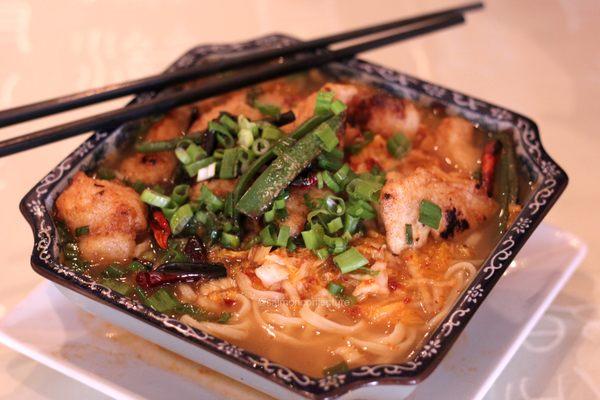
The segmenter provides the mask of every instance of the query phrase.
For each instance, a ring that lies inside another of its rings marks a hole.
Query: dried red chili
[[[493,186],[495,167],[498,161],[499,152],[501,148],[500,143],[496,140],[492,140],[485,145],[483,153],[481,162],[482,182],[482,187],[490,198],[493,194]]]
[[[168,221],[162,212],[156,209],[153,213],[153,218],[150,222],[150,226],[153,232],[154,237],[159,247],[166,249],[168,245],[168,239],[171,234],[170,226]]]

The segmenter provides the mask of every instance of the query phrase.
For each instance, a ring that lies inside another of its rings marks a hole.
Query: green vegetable
[[[336,130],[333,130],[329,125],[324,125],[315,131],[315,135],[321,140],[321,147],[324,151],[329,152],[333,151],[339,143],[339,141],[336,134]]]
[[[253,103],[254,108],[258,109],[261,113],[261,114],[270,116],[274,117],[278,117],[281,113],[280,109],[278,106],[270,104],[263,103],[255,99]]]
[[[132,289],[132,287],[126,283],[118,280],[107,278],[103,278],[100,283],[105,286],[119,293],[124,296],[128,295]]]
[[[161,208],[167,206],[171,200],[169,197],[159,193],[151,189],[147,188],[141,193],[140,199],[144,202],[150,205]]]
[[[110,278],[114,279],[121,278],[127,275],[127,271],[120,269],[118,265],[109,265],[102,273],[102,277]]]
[[[345,288],[342,285],[332,281],[333,282],[329,282],[327,286],[327,290],[333,295],[336,296],[343,294]]]
[[[222,113],[219,119],[219,122],[223,125],[227,127],[229,131],[234,132],[238,132],[239,130],[239,126],[235,120],[228,115],[224,113]]]
[[[413,234],[412,225],[410,224],[405,224],[405,241],[407,245],[412,245],[413,243]]]
[[[349,369],[348,364],[344,361],[340,362],[340,363],[330,367],[326,368],[323,370],[323,374],[326,376],[345,373],[345,372],[349,371]]]
[[[321,150],[320,145],[321,141],[318,137],[319,133],[325,130],[330,130],[337,131],[341,125],[342,121],[340,117],[333,117],[320,125],[311,133],[302,138],[275,159],[255,181],[238,202],[237,207],[240,212],[251,217],[255,217],[263,214],[276,196],[291,183],[310,162],[320,154]]]
[[[368,261],[356,248],[352,247],[333,258],[334,263],[338,266],[342,273],[347,273],[351,272],[368,264]]]
[[[322,115],[327,113],[332,112],[331,107],[333,100],[334,96],[334,92],[318,91],[314,111],[315,115]]]
[[[221,244],[225,247],[231,249],[235,249],[239,247],[240,245],[240,240],[239,236],[235,235],[224,232],[221,235]]]
[[[396,158],[401,158],[406,155],[409,151],[411,147],[411,143],[409,139],[404,135],[400,133],[398,133],[393,136],[387,141],[387,148],[389,153]]]
[[[88,235],[90,231],[89,226],[83,226],[76,228],[75,233],[76,236],[78,237]]]
[[[183,184],[175,186],[171,194],[171,199],[175,204],[180,205],[184,203],[185,203],[189,196],[189,194],[190,186],[186,184]]]
[[[214,157],[207,157],[191,163],[184,166],[184,168],[190,177],[196,176],[199,172],[200,170],[209,166],[215,162],[216,161]]]
[[[239,149],[237,148],[231,148],[224,151],[219,171],[219,177],[222,179],[232,179],[236,177],[238,172],[237,170],[238,165]]]
[[[173,234],[176,235],[182,232],[188,223],[193,217],[194,213],[193,212],[190,204],[188,203],[178,208],[170,219],[170,227]]]
[[[116,176],[115,172],[111,169],[105,167],[101,167],[97,170],[96,174],[97,178],[105,180],[111,180],[115,178]]]
[[[441,220],[442,216],[442,212],[440,207],[434,203],[427,200],[422,200],[420,204],[419,213],[419,222],[434,229],[438,230]]]
[[[163,288],[157,290],[154,294],[146,299],[146,302],[148,306],[159,312],[166,312],[174,309],[180,305],[181,303],[168,292]]]

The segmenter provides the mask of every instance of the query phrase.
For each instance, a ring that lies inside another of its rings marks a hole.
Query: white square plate
[[[263,394],[102,321],[83,312],[59,293],[49,282],[39,286],[0,321],[0,342],[15,350],[117,399],[210,398],[267,398]],[[546,309],[585,256],[587,247],[574,235],[543,224],[535,232],[439,366],[409,397],[413,400],[445,398],[480,399],[487,391]]]

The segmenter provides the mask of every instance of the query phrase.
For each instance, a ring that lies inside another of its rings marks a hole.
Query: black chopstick
[[[49,115],[136,93],[155,90],[197,78],[203,77],[234,68],[251,65],[301,52],[316,50],[333,44],[401,27],[431,19],[458,13],[463,13],[484,7],[482,3],[472,3],[458,7],[389,22],[331,35],[288,46],[260,51],[203,65],[195,66],[181,70],[152,76],[132,81],[114,84],[77,93],[0,111],[0,127],[6,126]]]
[[[359,53],[418,36],[460,24],[465,21],[461,13],[422,23],[417,27],[354,45],[331,51],[325,51],[286,61],[281,64],[265,65],[251,71],[224,77],[219,81],[205,84],[201,87],[164,95],[157,98],[121,109],[104,113],[6,140],[0,142],[0,157],[8,155],[57,141],[93,130],[115,127],[124,122],[157,113],[165,112],[175,107],[228,92],[239,88],[304,70],[324,65],[330,62],[347,59]]]

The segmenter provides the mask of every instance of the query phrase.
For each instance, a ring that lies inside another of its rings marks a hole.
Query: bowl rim
[[[336,64],[362,75],[370,76],[396,88],[415,92],[457,109],[469,120],[510,125],[519,141],[519,145],[524,151],[522,155],[536,168],[539,182],[520,212],[438,327],[424,342],[409,361],[395,364],[374,364],[354,368],[347,372],[319,378],[306,375],[269,360],[153,310],[61,265],[56,254],[56,235],[51,209],[48,205],[53,189],[76,169],[80,169],[83,159],[94,153],[102,143],[119,130],[96,132],[79,146],[44,177],[20,201],[20,211],[31,226],[34,236],[34,245],[31,257],[32,268],[44,278],[134,317],[174,336],[198,346],[263,378],[276,383],[302,396],[318,399],[336,397],[360,386],[386,384],[413,385],[425,379],[441,361],[460,333],[524,244],[567,186],[568,177],[564,171],[546,152],[541,143],[538,127],[531,119],[502,107],[481,100],[360,59],[352,59]],[[273,34],[240,43],[195,46],[169,67],[168,71],[189,66],[207,56],[229,54],[267,47],[287,45],[298,41],[293,37],[281,34]],[[132,101],[139,102],[152,97],[155,93],[143,93]]]

